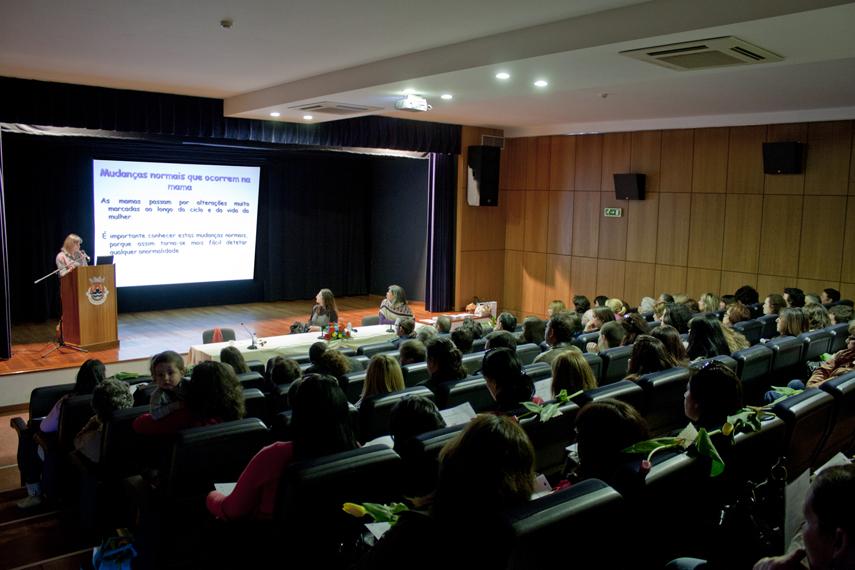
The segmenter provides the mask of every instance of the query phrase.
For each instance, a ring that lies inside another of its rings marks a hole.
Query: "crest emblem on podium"
[[[104,283],[105,277],[95,276],[89,278],[90,285],[86,292],[86,295],[92,305],[102,305],[106,300],[109,292]]]

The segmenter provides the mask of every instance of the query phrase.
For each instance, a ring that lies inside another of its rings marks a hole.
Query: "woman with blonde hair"
[[[553,398],[564,389],[569,396],[580,391],[587,391],[598,387],[597,381],[590,366],[581,352],[573,350],[561,353],[552,361],[552,377],[551,390]]]
[[[565,303],[561,300],[556,299],[551,302],[550,303],[547,308],[547,316],[550,317],[559,313],[563,312],[567,310]]]
[[[611,309],[617,319],[621,319],[626,312],[627,308],[624,302],[617,298],[610,298],[605,302],[605,306],[610,309]]]
[[[63,245],[55,260],[57,268],[61,277],[72,271],[75,267],[88,265],[88,257],[81,247],[83,241],[81,237],[72,233],[65,238]]]
[[[796,337],[805,332],[808,332],[808,320],[804,312],[801,308],[783,308],[778,315],[777,324],[777,332],[782,336],[792,336]]]
[[[396,359],[390,355],[376,354],[371,359],[368,366],[360,400],[356,405],[359,406],[359,403],[367,397],[395,392],[404,390],[405,386],[401,367]]]
[[[721,301],[715,294],[710,292],[702,294],[699,299],[698,302],[700,312],[718,312]]]

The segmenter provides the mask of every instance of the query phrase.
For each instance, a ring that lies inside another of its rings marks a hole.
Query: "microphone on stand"
[[[258,348],[256,344],[256,332],[252,331],[242,322],[240,324],[251,337],[251,344],[246,348],[250,350],[254,350]]]

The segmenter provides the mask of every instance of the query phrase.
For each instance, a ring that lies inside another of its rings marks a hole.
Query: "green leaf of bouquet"
[[[540,422],[546,422],[553,418],[561,414],[558,403],[549,403],[544,406],[542,411],[540,415]]]
[[[520,402],[521,405],[527,410],[536,414],[541,414],[542,406],[530,401],[525,402]]]
[[[141,374],[133,372],[119,372],[115,374],[114,379],[122,381],[139,378]]]
[[[681,442],[680,438],[672,437],[660,437],[636,443],[622,450],[622,453],[633,454],[649,453],[655,449],[662,447],[679,445]]]
[[[700,428],[698,432],[698,436],[694,443],[699,454],[709,457],[712,461],[710,473],[710,477],[715,477],[721,474],[724,470],[725,465],[713,443],[708,433],[704,428]]]
[[[788,387],[771,386],[771,389],[783,395],[790,396],[796,395],[801,393],[805,390],[801,389],[795,389]]]

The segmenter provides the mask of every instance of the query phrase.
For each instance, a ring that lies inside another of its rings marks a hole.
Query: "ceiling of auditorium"
[[[276,110],[283,120],[302,122],[303,111],[290,109],[301,104],[325,101],[379,107],[381,115],[504,128],[509,135],[589,132],[855,118],[855,3],[836,0],[653,0],[538,0],[532,4],[515,0],[369,0],[358,2],[342,0],[216,0],[201,2],[87,0],[4,2],[0,27],[0,75],[65,82],[224,98],[226,115],[267,119]],[[780,62],[679,72],[620,55],[624,50],[732,35],[784,57]],[[407,87],[428,98],[433,110],[426,113],[397,112],[393,105]],[[314,113],[312,123],[340,117]],[[503,82],[494,77],[501,70],[511,75]],[[535,79],[547,79],[548,87],[534,87]],[[229,29],[219,25],[224,18],[234,21]],[[454,96],[450,101],[439,99],[444,92]]]

